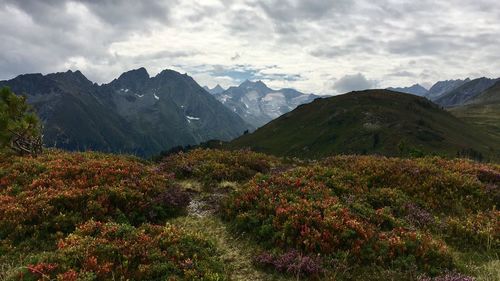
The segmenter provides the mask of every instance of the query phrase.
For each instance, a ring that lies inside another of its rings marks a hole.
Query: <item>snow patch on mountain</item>
[[[191,123],[191,121],[197,121],[201,119],[199,117],[189,116],[188,115],[186,116],[188,123]]]

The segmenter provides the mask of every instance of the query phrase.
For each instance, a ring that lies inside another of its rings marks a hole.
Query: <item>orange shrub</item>
[[[217,257],[216,250],[212,244],[192,233],[171,225],[163,226],[156,226],[145,224],[138,228],[129,225],[88,221],[77,228],[75,232],[58,242],[57,250],[48,254],[35,258],[29,266],[17,274],[16,280],[157,280],[197,280],[225,280],[224,267]]]
[[[181,203],[170,204],[166,195],[172,192],[179,193],[168,176],[134,158],[96,153],[67,153],[59,151],[50,151],[36,158],[26,157],[0,158],[0,239],[8,239],[19,242],[27,238],[38,239],[54,239],[74,230],[76,225],[90,219],[124,222],[136,225],[148,221],[161,221],[180,212],[187,203],[185,198]],[[177,203],[179,196],[174,196]]]
[[[187,178],[194,178],[205,182],[236,181],[241,181],[248,180],[258,173],[267,173],[278,162],[277,158],[260,153],[253,152],[248,150],[232,151],[209,149],[195,149],[185,153],[180,153],[171,155],[163,159],[160,166],[163,171],[169,173],[173,173],[178,178],[184,179]]]

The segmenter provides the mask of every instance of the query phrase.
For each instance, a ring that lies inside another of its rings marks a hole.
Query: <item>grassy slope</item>
[[[471,148],[491,157],[495,155],[498,159],[500,148],[499,141],[478,129],[465,123],[423,98],[384,90],[369,90],[371,91],[355,92],[329,98],[316,100],[276,119],[251,134],[242,136],[229,144],[231,148],[246,147],[272,154],[314,158],[332,154],[367,153],[371,154],[398,155],[398,144],[402,141],[425,152],[454,156],[459,149]]]
[[[483,128],[499,138],[500,138],[500,83],[497,84],[482,94],[465,106],[451,108],[450,112],[456,116],[466,121],[477,125]]]

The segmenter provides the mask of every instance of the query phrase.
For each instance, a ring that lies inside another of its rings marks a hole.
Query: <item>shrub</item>
[[[131,157],[115,156],[96,153],[66,153],[58,151],[50,151],[36,158],[16,157],[0,159],[0,239],[9,239],[13,241],[55,239],[66,233],[72,232],[76,225],[93,218],[102,221],[115,221],[137,225],[146,222],[160,222],[179,213],[186,207],[188,200],[175,186],[169,177]]]
[[[407,203],[405,206],[405,210],[406,214],[405,219],[412,225],[422,228],[431,225],[435,223],[435,220],[432,214],[420,207],[416,204],[412,203]]]
[[[435,157],[430,158],[408,159],[362,156],[339,156],[326,159],[320,164],[327,167],[319,171],[318,180],[332,182],[336,185],[345,185],[345,178],[350,177],[351,186],[355,186],[349,190],[360,195],[378,188],[392,189],[396,192],[401,193],[412,200],[425,210],[454,215],[491,209],[497,201],[494,201],[500,190],[486,188],[500,177],[500,167],[492,165],[480,164],[467,160],[446,160]],[[330,170],[336,170],[339,175],[329,176]]]
[[[384,209],[375,210],[366,205],[353,204],[347,205],[341,202],[326,185],[315,180],[316,175],[311,173],[308,169],[300,169],[282,175],[264,176],[256,178],[242,191],[236,192],[223,206],[223,216],[232,221],[238,230],[250,233],[269,248],[296,249],[308,254],[330,255],[340,252],[349,252],[352,262],[387,265],[396,260],[401,260],[407,257],[413,258],[409,263],[417,263],[422,270],[430,271],[451,266],[451,259],[444,242],[435,239],[429,234],[400,227],[395,221],[383,227],[385,220],[396,220],[388,210]]]
[[[496,210],[492,210],[487,212],[481,212],[463,217],[450,217],[445,220],[445,227],[447,231],[447,235],[449,240],[456,242],[456,244],[464,244],[463,241],[467,241],[469,247],[471,246],[475,247],[480,246],[485,249],[489,250],[493,249],[500,250],[500,211]]]
[[[280,272],[291,274],[298,277],[303,276],[318,276],[324,272],[321,259],[317,257],[304,255],[295,250],[292,250],[280,255],[274,255],[268,252],[264,252],[260,254],[255,257],[254,261],[258,266],[265,267],[269,267],[274,269]]]
[[[58,242],[57,251],[36,257],[29,266],[15,276],[14,280],[35,280],[39,279],[56,280],[145,280],[173,280],[225,280],[224,268],[213,245],[197,235],[171,225],[157,226],[146,224],[138,228],[126,224],[104,223],[93,221],[88,221],[77,228],[75,232]]]
[[[236,181],[240,182],[251,178],[258,173],[267,173],[277,163],[277,159],[271,156],[246,150],[234,151],[229,151],[209,149],[195,149],[185,153],[180,153],[171,155],[163,159],[160,166],[162,171],[175,174],[176,177],[181,179],[194,178],[206,183],[226,181]]]
[[[420,281],[473,281],[475,280],[473,277],[464,275],[459,273],[454,272],[450,272],[443,275],[436,277],[433,278],[429,277],[421,277],[417,280]]]
[[[422,271],[432,275],[454,266],[446,243],[438,237],[444,237],[448,242],[455,241],[459,247],[482,246],[492,250],[498,248],[499,214],[494,207],[497,202],[500,167],[495,165],[478,164],[468,160],[445,160],[438,158],[401,159],[369,156],[338,156],[304,167],[296,168],[283,173],[257,176],[242,188],[234,192],[223,204],[221,215],[232,223],[235,229],[250,234],[265,247],[273,251],[282,252],[294,249],[307,255],[321,254],[327,260],[337,255],[349,255],[349,263],[360,264],[372,264],[409,269],[415,265]],[[274,264],[274,260],[267,256],[268,263]],[[261,264],[265,264],[266,259],[262,256]]]

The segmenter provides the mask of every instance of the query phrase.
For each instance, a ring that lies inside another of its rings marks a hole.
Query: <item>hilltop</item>
[[[393,156],[415,152],[454,156],[463,151],[478,152],[486,158],[498,158],[500,149],[499,141],[480,129],[466,123],[424,98],[386,90],[367,90],[316,100],[309,104],[303,105],[263,126],[253,133],[242,136],[229,144],[229,148],[242,148],[247,147],[257,151],[280,155],[317,158],[333,154],[377,154]]]

